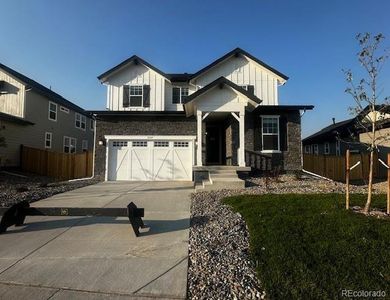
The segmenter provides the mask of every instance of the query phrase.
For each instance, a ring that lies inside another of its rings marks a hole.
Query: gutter
[[[92,176],[88,177],[73,179],[67,181],[69,182],[73,182],[78,181],[89,180],[94,178],[95,163],[95,159],[96,143],[96,123],[97,125],[96,119],[96,115],[93,114],[94,118],[95,116],[94,123],[94,131],[93,148],[93,155],[92,172]]]

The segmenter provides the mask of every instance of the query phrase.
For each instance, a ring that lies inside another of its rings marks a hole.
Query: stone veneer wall
[[[196,118],[178,117],[167,117],[161,116],[157,117],[133,116],[122,117],[104,116],[98,117],[96,124],[96,140],[95,163],[95,176],[104,181],[105,174],[106,152],[106,147],[98,144],[99,140],[104,140],[104,135],[174,135],[191,135],[196,136]]]
[[[262,113],[260,112],[252,114],[247,113],[245,117],[246,118],[245,133],[245,146],[246,150],[261,151],[262,147],[261,142],[261,120],[260,115],[278,115],[286,120],[286,144],[281,153],[263,154],[261,155],[267,156],[271,158],[271,169],[281,168],[281,170],[288,172],[302,169],[301,160],[301,119],[299,111],[287,111],[289,112],[275,113]],[[283,141],[281,141],[281,147],[283,147]],[[283,134],[281,134],[281,138],[283,138]]]

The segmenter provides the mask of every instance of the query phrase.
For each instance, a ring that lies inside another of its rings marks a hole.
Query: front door
[[[208,165],[215,164],[221,164],[222,162],[221,149],[222,151],[222,141],[221,128],[218,126],[207,126],[206,129],[206,162]]]

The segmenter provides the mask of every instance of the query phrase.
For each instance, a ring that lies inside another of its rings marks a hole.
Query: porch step
[[[219,169],[221,170],[216,170],[210,171],[210,184],[207,184],[203,186],[203,190],[207,191],[221,189],[241,189],[245,188],[245,181],[238,178],[238,177],[237,173],[235,169]]]

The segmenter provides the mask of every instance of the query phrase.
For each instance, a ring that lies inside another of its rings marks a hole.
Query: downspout
[[[85,180],[89,180],[94,178],[95,161],[95,157],[96,139],[96,126],[97,122],[96,121],[96,115],[93,115],[95,118],[93,121],[94,121],[94,128],[93,135],[94,133],[93,144],[93,155],[92,172],[92,176],[83,178],[73,179],[67,181],[69,182],[80,181]]]
[[[302,171],[306,171],[303,168],[303,157],[304,153],[303,150],[302,135],[301,136],[301,146],[300,144],[301,152],[301,163]],[[301,133],[302,131],[302,118],[305,113],[306,113],[306,109],[305,108],[301,114],[300,112]]]

